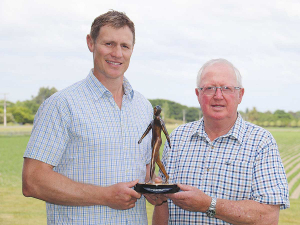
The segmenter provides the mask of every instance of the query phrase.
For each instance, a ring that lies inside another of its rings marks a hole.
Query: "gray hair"
[[[213,65],[217,63],[221,63],[225,64],[229,66],[233,69],[235,73],[238,86],[242,88],[242,78],[240,73],[238,69],[234,67],[234,65],[232,63],[225,59],[220,58],[218,59],[214,59],[210,60],[203,65],[200,69],[197,76],[196,85],[198,87],[200,87],[200,82],[203,75],[203,71],[208,67]]]

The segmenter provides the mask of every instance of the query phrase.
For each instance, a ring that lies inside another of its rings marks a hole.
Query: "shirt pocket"
[[[253,163],[246,159],[239,156],[234,156],[234,155],[230,158],[226,158],[222,160],[217,161],[215,169],[214,168],[213,182],[216,189],[217,197],[225,199],[238,200],[249,199],[251,196],[251,192],[253,172]]]

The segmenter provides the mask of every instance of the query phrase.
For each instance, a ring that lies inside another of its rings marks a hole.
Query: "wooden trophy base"
[[[140,193],[158,194],[176,193],[176,192],[180,191],[180,188],[176,185],[178,184],[161,184],[143,183],[139,183],[135,185],[134,190]]]

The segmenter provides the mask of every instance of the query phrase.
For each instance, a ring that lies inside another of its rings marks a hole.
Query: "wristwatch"
[[[210,207],[209,208],[206,212],[207,216],[211,218],[214,218],[216,213],[216,208],[217,198],[213,197],[211,203]]]

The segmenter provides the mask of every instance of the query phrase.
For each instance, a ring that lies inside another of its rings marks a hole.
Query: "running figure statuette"
[[[161,133],[161,129],[164,133],[171,149],[171,145],[169,135],[164,122],[161,118],[160,115],[161,111],[162,111],[160,106],[159,105],[154,107],[154,118],[151,122],[142,136],[138,142],[139,145],[142,141],[142,140],[150,131],[152,128],[152,142],[151,140],[152,152],[150,168],[150,183],[154,183],[153,177],[154,179],[155,166],[156,162],[158,166],[166,178],[165,183],[168,183],[169,176],[166,172],[165,168],[160,159],[159,151],[162,143]]]

